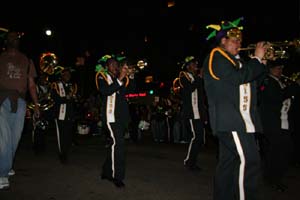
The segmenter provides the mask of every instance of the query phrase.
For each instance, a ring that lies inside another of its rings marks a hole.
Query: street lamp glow
[[[45,33],[47,36],[51,36],[52,35],[52,31],[49,29],[48,28],[45,32]]]

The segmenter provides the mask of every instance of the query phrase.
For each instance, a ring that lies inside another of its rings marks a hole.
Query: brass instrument
[[[139,60],[137,63],[137,67],[142,70],[143,68],[144,70],[144,66],[145,67],[149,64],[144,60]]]
[[[300,81],[300,72],[295,73],[291,74],[291,76],[287,76],[283,74],[282,73],[281,78],[284,82],[285,83],[288,85],[295,83],[298,83],[299,85]]]
[[[296,39],[292,41],[287,41],[267,42],[269,44],[269,48],[268,48],[266,53],[263,59],[268,60],[284,59],[288,59],[289,57],[287,50],[291,47],[300,47],[300,40],[298,39]],[[248,56],[252,57],[253,55],[253,50],[257,49],[256,48],[256,44],[251,44],[244,48],[240,48],[239,51],[248,51]]]
[[[51,83],[49,82],[48,75],[53,75],[58,68],[61,68],[61,66],[57,66],[58,62],[58,60],[55,54],[50,52],[45,52],[47,53],[42,53],[40,59],[40,67],[41,73],[39,77],[38,83],[36,84],[37,88],[39,109],[42,111],[46,111],[50,109],[54,106],[54,101],[51,96],[50,87],[51,89]],[[33,110],[35,106],[33,102],[32,102],[27,105],[29,109]]]
[[[53,107],[55,103],[54,104],[54,100],[51,98],[50,94],[49,94],[45,96],[45,98],[39,101],[39,109],[42,111],[46,111]],[[33,110],[35,106],[34,103],[29,103],[27,107],[32,110]]]
[[[139,71],[144,69],[148,64],[145,60],[138,60],[136,64],[132,65],[129,65],[128,68],[128,74],[126,75],[131,76],[129,75],[134,75],[139,72]]]
[[[53,75],[58,68],[60,68],[61,67],[56,64],[58,64],[58,60],[57,56],[54,53],[48,52],[44,53],[43,53],[40,58],[40,67],[41,71],[47,74],[52,75]]]
[[[38,102],[39,108],[41,111],[46,111],[52,108],[53,107],[55,102],[51,96],[51,85],[46,74],[41,74],[39,77],[39,79],[36,85],[37,94],[38,98]],[[32,110],[33,110],[35,106],[36,105],[32,102],[28,104],[27,107]]]

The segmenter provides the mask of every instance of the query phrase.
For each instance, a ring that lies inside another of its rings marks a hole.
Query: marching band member
[[[256,82],[260,77],[266,74],[266,66],[261,62],[264,56],[267,48],[264,42],[257,43],[254,56],[246,63],[239,62],[236,57],[242,42],[242,27],[237,27],[242,17],[232,22],[226,21],[222,21],[221,25],[211,25],[207,26],[216,29],[206,38],[216,37],[217,47],[212,49],[205,59],[203,64],[204,70],[204,84],[207,96],[209,113],[210,125],[214,135],[218,138],[219,146],[218,162],[214,179],[214,200],[230,200],[234,199],[245,200],[250,200],[257,199],[258,195],[258,178],[260,175],[260,159],[255,137],[255,133],[261,131],[260,121],[258,116]]]
[[[198,73],[198,61],[192,56],[185,58],[185,62],[183,67],[185,71],[181,71],[179,77],[179,82],[181,86],[180,91],[182,102],[182,115],[185,120],[186,126],[188,130],[192,135],[191,140],[190,140],[186,157],[184,160],[184,165],[187,169],[192,170],[202,170],[197,164],[197,158],[205,141],[204,138],[204,125],[207,121],[207,116],[206,107],[204,102],[205,96],[204,91],[203,80]]]
[[[125,142],[124,135],[130,119],[129,109],[125,95],[127,91],[132,89],[135,86],[133,77],[127,76],[128,72],[128,66],[126,61],[122,60],[121,65],[116,57],[110,57],[106,59],[106,68],[99,71],[96,76],[96,85],[101,96],[102,102],[101,109],[102,119],[107,128],[109,137],[111,141],[110,147],[107,148],[107,157],[102,167],[102,174],[100,178],[112,181],[116,187],[121,188],[125,186],[124,180],[125,176]]]
[[[51,84],[48,79],[48,75],[47,74],[42,72],[39,76],[38,79],[36,86],[37,96],[38,94],[38,99],[40,107],[40,115],[38,119],[34,115],[32,116],[33,120],[32,140],[33,144],[33,149],[36,154],[37,154],[41,153],[45,151],[45,144],[46,146],[45,140],[46,134],[49,128],[49,124],[51,120],[52,122],[53,116],[53,108],[54,102],[51,96]],[[28,107],[33,110],[34,105],[29,103]]]
[[[61,79],[57,81],[52,84],[52,94],[55,104],[55,121],[57,136],[58,148],[59,158],[62,164],[66,164],[68,160],[68,157],[72,143],[73,135],[76,129],[75,116],[76,115],[75,108],[75,104],[77,100],[77,84],[71,82],[71,69],[65,67],[61,72]]]
[[[293,127],[291,112],[293,101],[293,92],[281,79],[284,64],[284,60],[278,59],[274,61],[268,61],[269,73],[264,79],[259,91],[259,107],[263,130],[263,138],[261,141],[262,156],[264,173],[264,177],[267,183],[276,190],[281,192],[285,191],[288,187],[282,182],[288,169],[289,164],[291,160],[293,145],[291,134]]]

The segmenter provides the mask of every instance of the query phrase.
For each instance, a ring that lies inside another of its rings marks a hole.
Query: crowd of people
[[[109,181],[119,188],[125,188],[126,148],[126,136],[134,142],[139,142],[145,129],[150,131],[155,143],[184,143],[187,147],[186,157],[182,158],[184,168],[193,171],[200,171],[203,164],[197,159],[205,143],[206,131],[209,130],[217,142],[218,149],[216,170],[214,180],[214,200],[257,199],[258,181],[262,174],[267,183],[277,191],[283,192],[289,188],[284,182],[284,177],[292,161],[300,164],[299,143],[299,126],[297,114],[299,110],[299,80],[284,82],[282,76],[285,60],[275,58],[277,57],[265,58],[271,44],[263,41],[256,43],[253,55],[245,60],[239,56],[243,38],[239,20],[232,22],[224,21],[207,40],[214,40],[214,47],[210,50],[202,63],[193,56],[185,57],[178,76],[179,90],[166,96],[155,96],[151,105],[134,104],[125,95],[136,90],[135,74],[130,74],[128,67],[131,64],[126,57],[113,55],[102,57],[100,66],[95,73],[95,92],[87,94],[82,82],[78,80],[78,74],[73,77],[71,68],[61,68],[56,74],[58,78],[50,82],[48,75],[42,72],[38,74],[32,60],[18,50],[20,37],[16,31],[7,32],[5,49],[0,56],[0,190],[10,188],[9,175],[14,174],[13,167],[15,154],[23,130],[26,111],[30,107],[33,126],[33,151],[38,154],[45,152],[46,140],[44,132],[49,130],[49,122],[55,127],[58,157],[62,164],[68,163],[71,146],[74,142],[78,124],[85,113],[94,118],[89,122],[90,129],[96,132],[101,121],[101,133],[106,138],[107,156],[101,170],[101,178]],[[30,94],[31,105],[26,97],[26,93]]]

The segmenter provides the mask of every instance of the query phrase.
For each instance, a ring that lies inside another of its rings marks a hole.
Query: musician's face
[[[236,55],[239,53],[239,49],[241,46],[241,42],[242,42],[240,38],[229,37],[225,37],[221,39],[222,46],[226,51],[235,56]]]
[[[62,80],[65,82],[67,82],[71,80],[71,72],[70,71],[66,71],[62,73]]]
[[[117,75],[119,71],[119,69],[118,62],[114,60],[110,62],[107,67],[108,67],[108,71],[114,75]]]
[[[282,74],[283,68],[283,66],[277,66],[275,67],[274,67],[270,69],[270,73],[274,76],[280,78]]]
[[[188,67],[188,71],[193,72],[191,73],[197,74],[198,68],[198,62],[197,61],[193,61],[193,63],[192,61]]]

